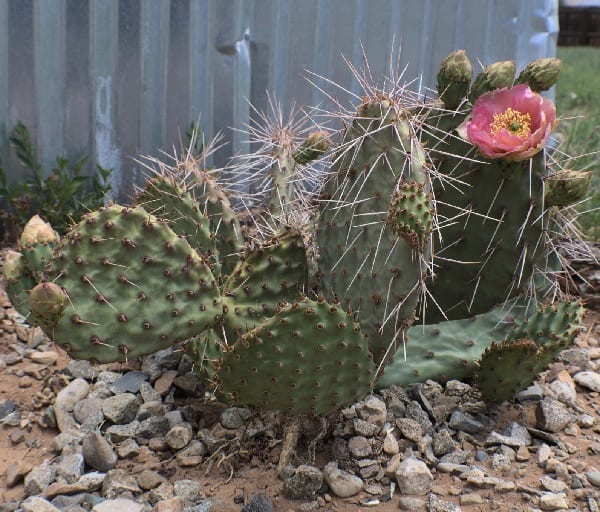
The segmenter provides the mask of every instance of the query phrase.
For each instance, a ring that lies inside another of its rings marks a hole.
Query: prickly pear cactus
[[[319,254],[320,289],[327,297],[337,299],[345,306],[357,312],[363,331],[369,336],[369,344],[377,363],[391,359],[407,328],[412,324],[430,252],[430,234],[435,213],[429,198],[430,193],[426,157],[415,133],[414,120],[398,98],[381,95],[365,99],[347,125],[339,148],[335,155],[329,180],[326,184],[322,199],[323,206],[317,230]]]
[[[509,399],[517,392],[525,388],[558,356],[559,352],[572,344],[577,333],[580,329],[583,316],[583,307],[580,301],[560,303],[540,310],[525,322],[519,325],[501,342],[491,344],[482,355],[476,374],[478,385],[484,398],[491,402],[498,402]]]
[[[441,178],[435,182],[434,192],[441,229],[442,244],[437,250],[438,261],[429,288],[437,306],[428,308],[427,322],[436,323],[445,319],[452,320],[483,313],[520,294],[542,296],[546,289],[538,289],[540,281],[534,278],[537,273],[545,274],[547,284],[553,280],[552,273],[559,267],[558,256],[549,237],[549,229],[551,213],[544,205],[545,181],[547,177],[546,160],[543,152],[521,162],[502,158],[486,158],[477,152],[475,146],[459,135],[461,127],[470,114],[470,104],[463,99],[461,110],[448,110],[448,104],[429,115],[426,138]],[[487,67],[477,78],[471,90],[472,97],[477,98],[492,88],[512,86],[515,70],[511,62],[502,62]],[[535,76],[530,71],[527,75],[533,81]]]
[[[57,271],[47,279],[65,290],[69,300],[66,307],[56,309],[54,318],[50,319],[46,300],[42,311],[36,302],[31,302],[32,313],[45,316],[45,332],[74,358],[91,359],[101,362],[124,360],[159,350],[196,335],[215,323],[222,315],[220,295],[206,258],[194,251],[187,241],[179,237],[166,225],[140,207],[134,208],[111,206],[88,214],[66,234],[52,261]]]
[[[282,304],[271,317],[258,327],[242,335],[236,344],[228,351],[224,353],[216,368],[217,378],[215,382],[216,389],[234,403],[250,404],[266,409],[276,409],[295,413],[326,414],[334,410],[351,404],[367,395],[371,389],[375,370],[365,337],[352,315],[339,304],[331,304],[320,298],[314,301],[304,297],[295,302]]]

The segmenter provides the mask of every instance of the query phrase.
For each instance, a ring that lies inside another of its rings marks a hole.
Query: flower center
[[[490,131],[491,135],[495,135],[502,129],[508,130],[511,134],[521,138],[527,137],[531,132],[531,117],[529,113],[524,113],[516,111],[509,107],[503,113],[497,113],[493,115],[493,121],[490,125]]]

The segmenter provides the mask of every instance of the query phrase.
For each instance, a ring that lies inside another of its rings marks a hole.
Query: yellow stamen
[[[490,125],[490,131],[491,135],[496,135],[500,130],[504,129],[508,130],[511,134],[521,138],[527,137],[531,132],[531,117],[529,113],[524,113],[516,111],[509,107],[503,113],[497,113],[493,115],[493,121]]]

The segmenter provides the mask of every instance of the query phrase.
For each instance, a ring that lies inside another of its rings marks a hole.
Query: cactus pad
[[[46,330],[47,334],[75,358],[92,359],[102,362],[118,361],[157,351],[198,334],[221,319],[222,309],[219,292],[207,263],[191,247],[187,241],[179,237],[165,224],[139,207],[131,208],[112,206],[87,215],[66,234],[53,260],[57,273],[53,281],[64,288],[70,300],[62,316],[55,321],[55,327]]]
[[[553,174],[547,177],[545,181],[546,188],[545,195],[545,199],[547,206],[565,207],[576,203],[584,198],[589,189],[591,181],[591,172],[583,171],[577,171],[568,169],[564,169]]]
[[[273,316],[257,328],[241,336],[231,350],[225,353],[218,369],[217,389],[234,403],[252,405],[267,409],[277,409],[296,414],[307,413],[326,414],[338,408],[352,404],[370,392],[374,373],[373,361],[369,353],[366,340],[352,314],[345,312],[341,306],[330,304],[322,299],[315,301],[304,298],[297,302],[282,305]]]
[[[3,271],[5,286],[8,296],[14,308],[23,316],[27,316],[30,310],[29,305],[28,298],[30,290],[35,286],[36,282],[28,270],[24,255],[20,252],[8,249],[5,253]]]

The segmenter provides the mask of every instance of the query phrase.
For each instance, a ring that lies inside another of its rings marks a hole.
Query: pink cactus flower
[[[471,115],[457,130],[461,136],[476,146],[483,155],[489,158],[502,158],[512,161],[521,161],[529,158],[542,150],[557,123],[555,106],[550,100],[532,91],[525,83],[509,88],[503,88],[481,95],[475,102]]]

